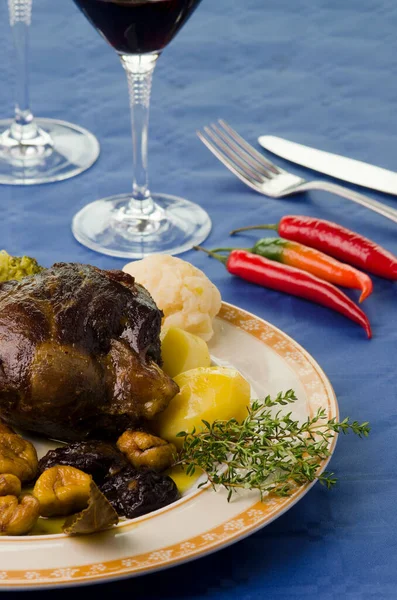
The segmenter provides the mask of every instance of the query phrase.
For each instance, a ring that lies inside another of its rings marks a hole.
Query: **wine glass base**
[[[8,131],[14,121],[9,120],[0,120],[0,184],[19,185],[30,185],[54,182],[64,180],[76,176],[91,167],[98,158],[100,151],[100,146],[95,136],[85,129],[73,124],[58,120],[50,119],[34,119],[37,126],[44,134],[30,143],[27,141],[17,144],[8,136]]]
[[[123,194],[96,201],[87,205],[75,215],[72,224],[72,230],[75,237],[80,243],[99,253],[117,257],[139,259],[151,254],[159,253],[175,255],[189,250],[204,241],[210,232],[212,224],[209,216],[200,206],[182,198],[163,194],[153,194],[154,209],[151,201],[141,204],[141,210],[131,210],[130,205],[131,195]]]

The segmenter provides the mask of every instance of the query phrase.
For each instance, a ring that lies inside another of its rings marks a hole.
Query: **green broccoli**
[[[39,265],[35,259],[26,256],[18,257],[11,256],[3,249],[0,253],[0,282],[11,280],[20,280],[25,277],[37,274],[45,269]]]

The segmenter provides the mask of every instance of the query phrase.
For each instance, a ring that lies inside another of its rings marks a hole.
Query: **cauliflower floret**
[[[213,334],[213,320],[221,308],[221,296],[219,291],[203,272],[188,262],[170,255],[154,254],[140,260],[129,263],[122,269],[131,275],[149,291],[157,305],[164,312],[163,333],[171,326],[177,327],[201,337],[204,341],[209,341]]]

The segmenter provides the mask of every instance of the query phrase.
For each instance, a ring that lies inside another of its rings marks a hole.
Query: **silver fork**
[[[223,120],[218,120],[217,124],[204,127],[204,132],[197,131],[198,137],[222,163],[242,181],[257,192],[273,198],[283,198],[301,192],[312,190],[320,190],[332,193],[350,200],[378,213],[387,218],[397,223],[397,210],[345,187],[325,181],[308,181],[284,170],[277,166],[265,157],[249,144],[233,129]]]

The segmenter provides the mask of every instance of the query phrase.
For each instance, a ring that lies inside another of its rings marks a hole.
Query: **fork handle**
[[[301,189],[310,190],[320,190],[329,192],[348,199],[369,209],[397,223],[397,210],[390,207],[384,204],[359,193],[339,185],[333,183],[322,181],[311,181],[304,184]]]

